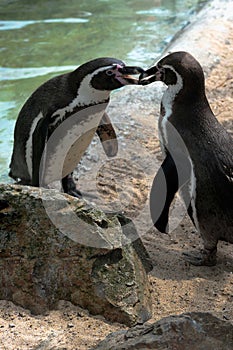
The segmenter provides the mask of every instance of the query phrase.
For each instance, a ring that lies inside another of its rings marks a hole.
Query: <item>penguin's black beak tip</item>
[[[125,66],[123,67],[118,69],[118,71],[122,74],[122,78],[123,78],[129,82],[131,84],[139,84],[139,76],[137,79],[136,75],[140,75],[143,74],[144,71],[145,70],[140,67],[136,66]],[[133,76],[134,75],[136,76]]]
[[[140,74],[139,79],[139,83],[137,84],[142,85],[147,85],[151,83],[154,78],[154,74],[153,76],[152,73],[149,73],[150,69],[145,71],[144,71]]]
[[[139,77],[139,81],[138,84],[141,85],[147,85],[151,83],[150,79],[145,79],[149,76],[148,75],[145,71],[141,73]]]
[[[147,77],[148,77],[148,75],[146,71],[145,71],[141,72],[141,73],[139,77],[139,80],[141,80]]]
[[[123,74],[124,75],[131,74],[135,75],[139,74],[143,74],[144,70],[143,68],[136,66],[125,66],[121,68],[119,68],[119,72]]]
[[[163,81],[164,77],[164,69],[162,68],[158,68],[157,66],[153,66],[147,70],[141,73],[141,74],[139,77],[139,85],[147,85],[153,82],[158,81]]]

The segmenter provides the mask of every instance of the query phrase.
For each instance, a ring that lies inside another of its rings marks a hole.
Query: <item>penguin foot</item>
[[[80,199],[83,198],[82,193],[77,189],[69,189],[66,193],[72,196]]]
[[[9,208],[9,206],[8,202],[4,200],[0,200],[0,211],[7,208],[8,206]]]
[[[72,174],[70,174],[68,175],[62,179],[62,185],[64,193],[66,193],[74,197],[78,198],[82,198],[82,194],[81,193],[76,187],[76,185],[73,179]]]
[[[77,189],[71,189],[67,192],[66,193],[74,197],[81,199],[84,198],[97,199],[99,198],[95,195],[87,192],[81,192]]]
[[[62,179],[62,185],[64,193],[66,193],[74,197],[81,199],[84,197],[82,196],[93,199],[98,199],[98,197],[96,195],[85,192],[83,192],[81,193],[76,187],[76,185],[72,177],[72,174],[68,174],[65,178]]]
[[[217,262],[217,255],[216,257],[217,249],[215,248],[212,250],[204,249],[199,252],[184,252],[182,255],[185,260],[186,261],[193,265],[198,266],[215,266]]]

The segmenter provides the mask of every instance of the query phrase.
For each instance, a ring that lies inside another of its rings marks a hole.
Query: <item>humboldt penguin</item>
[[[45,186],[56,180],[61,180],[64,192],[80,197],[81,193],[76,187],[71,174],[92,140],[96,131],[107,155],[111,157],[116,155],[118,146],[114,129],[108,116],[105,111],[109,103],[111,91],[129,84],[137,84],[139,80],[129,74],[141,74],[143,70],[138,67],[126,67],[122,61],[114,58],[105,57],[92,60],[83,64],[71,72],[57,76],[47,81],[35,90],[23,106],[17,119],[14,132],[14,145],[9,175],[19,183],[26,185],[39,186]]]
[[[186,52],[174,52],[161,59],[157,64],[144,72],[140,77],[140,84],[145,85],[154,81],[162,81],[168,86],[163,95],[161,103],[161,111],[159,121],[159,132],[161,143],[165,153],[165,158],[153,181],[150,197],[150,210],[154,225],[160,232],[167,232],[168,228],[169,208],[178,189],[184,200],[188,213],[196,228],[200,233],[204,243],[204,249],[199,253],[184,253],[184,258],[192,264],[212,266],[216,264],[217,242],[221,240],[233,243],[233,138],[218,121],[211,109],[205,93],[205,82],[203,70],[199,63],[193,56]]]

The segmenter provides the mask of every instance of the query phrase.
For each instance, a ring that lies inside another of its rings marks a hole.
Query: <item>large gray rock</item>
[[[194,313],[188,313],[177,316],[172,316],[164,318],[153,324],[138,325],[128,330],[119,331],[111,334],[95,348],[93,350],[133,350],[137,349],[142,350],[150,349],[163,350],[233,350],[233,325],[230,323],[219,319],[208,313]]]
[[[0,299],[9,300],[30,310],[36,314],[43,313],[49,309],[55,308],[58,300],[67,300],[89,310],[93,314],[101,314],[111,321],[117,321],[129,325],[144,322],[150,318],[151,310],[151,300],[147,273],[151,268],[147,253],[138,236],[132,222],[124,217],[111,214],[108,215],[81,200],[62,194],[55,190],[42,189],[25,186],[11,185],[0,185]]]

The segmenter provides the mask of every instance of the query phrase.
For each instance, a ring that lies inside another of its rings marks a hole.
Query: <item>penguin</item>
[[[92,60],[83,64],[71,72],[57,76],[47,81],[35,90],[25,103],[19,113],[14,130],[14,143],[9,175],[19,183],[24,185],[39,186],[45,187],[50,183],[56,180],[61,180],[63,191],[74,196],[81,197],[81,193],[76,187],[72,175],[73,170],[77,165],[96,132],[102,143],[105,153],[110,157],[115,156],[118,148],[116,134],[106,111],[110,98],[110,92],[129,84],[138,84],[138,79],[128,74],[140,74],[143,70],[139,67],[126,67],[124,62],[114,58],[105,57]]]
[[[150,208],[153,224],[159,231],[167,233],[168,229],[169,208],[177,191],[179,191],[184,201],[188,214],[203,240],[204,249],[199,252],[191,252],[183,253],[184,258],[190,263],[197,266],[201,265],[212,266],[217,263],[217,244],[220,239],[233,244],[233,140],[231,136],[219,122],[213,113],[207,99],[205,92],[205,80],[203,70],[198,61],[190,53],[180,51],[171,53],[159,60],[157,64],[144,72],[139,78],[139,84],[145,85],[156,81],[160,81],[166,84],[167,88],[162,97],[159,121],[159,135],[165,157],[154,179],[150,193]]]

